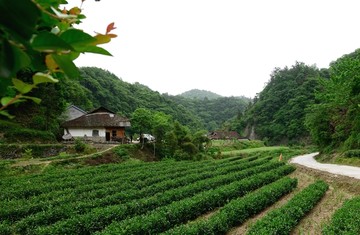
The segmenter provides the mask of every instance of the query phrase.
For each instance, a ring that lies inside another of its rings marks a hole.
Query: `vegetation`
[[[273,144],[278,143],[292,143],[306,140],[309,134],[304,125],[305,115],[305,108],[310,104],[314,102],[315,96],[315,89],[319,86],[316,78],[321,74],[320,70],[313,66],[308,66],[303,63],[298,62],[290,68],[286,67],[284,69],[276,68],[271,75],[270,80],[266,86],[254,100],[253,104],[249,106],[243,118],[248,129],[254,127],[256,135],[261,139],[266,140]]]
[[[225,234],[229,229],[238,224],[242,223],[247,219],[264,209],[268,206],[276,202],[281,196],[285,195],[295,188],[298,180],[285,177],[254,192],[252,192],[243,197],[231,201],[223,207],[207,220],[202,220],[192,223],[179,226],[165,233],[166,234],[213,234]]]
[[[72,233],[76,231],[80,233],[100,230],[115,219],[119,220],[142,214],[156,208],[177,207],[170,202],[179,201],[179,208],[186,200],[193,201],[184,198],[194,195],[197,201],[209,202],[210,197],[214,203],[226,203],[226,198],[239,196],[239,190],[245,193],[251,188],[270,183],[293,169],[278,162],[269,162],[269,158],[258,158],[251,157],[228,159],[219,161],[183,162],[166,161],[153,164],[143,163],[112,164],[94,168],[87,167],[74,170],[57,170],[45,172],[43,174],[31,177],[9,177],[1,183],[2,194],[0,200],[7,200],[0,211],[2,224],[11,224],[11,231],[18,233],[26,233],[32,231],[38,233],[53,233],[57,231],[68,232]]]
[[[346,201],[342,207],[336,211],[331,220],[330,224],[325,227],[323,231],[323,234],[327,235],[328,234],[359,234],[360,232],[360,216],[359,212],[360,208],[360,197],[356,197],[352,199],[347,201]]]
[[[192,89],[192,90],[187,91],[180,94],[179,96],[181,96],[187,98],[194,99],[198,99],[202,100],[207,99],[211,100],[214,99],[221,98],[222,96],[215,93],[209,91],[196,89]]]
[[[305,214],[311,210],[324,195],[327,190],[329,186],[325,182],[321,181],[317,181],[309,186],[298,193],[283,206],[270,212],[266,216],[259,220],[252,226],[248,232],[248,234],[285,234],[283,235],[289,234],[296,225]]]
[[[313,140],[323,149],[340,148],[341,150],[360,149],[360,121],[359,117],[360,111],[360,75],[359,71],[360,65],[360,50],[344,56],[331,63],[329,70],[330,77],[319,80],[321,85],[316,94],[316,102],[309,107],[306,117],[306,125],[310,131]]]
[[[79,76],[79,72],[73,61],[82,53],[88,52],[106,55],[112,55],[97,44],[108,43],[115,35],[110,33],[114,28],[114,23],[109,24],[105,34],[99,34],[92,36],[78,29],[73,28],[75,24],[79,24],[85,16],[81,14],[81,7],[74,7],[70,9],[60,9],[60,5],[68,3],[63,0],[55,0],[50,2],[44,1],[38,1],[20,0],[18,1],[0,0],[0,11],[2,15],[0,22],[0,96],[1,100],[0,115],[12,118],[7,109],[10,106],[29,100],[39,104],[42,100],[32,94],[31,91],[45,83],[57,83],[62,77],[76,78]]]

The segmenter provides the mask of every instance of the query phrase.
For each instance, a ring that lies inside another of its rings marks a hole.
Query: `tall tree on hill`
[[[285,67],[284,69],[276,68],[271,75],[270,80],[262,92],[254,99],[254,103],[247,111],[244,116],[245,122],[248,126],[254,126],[257,136],[268,139],[272,143],[295,141],[305,138],[309,135],[304,125],[305,113],[305,108],[310,104],[314,103],[314,92],[318,84],[317,78],[320,74],[319,69],[314,66],[308,66],[303,63],[297,62],[291,68]]]
[[[306,124],[315,142],[322,148],[341,147],[345,149],[351,149],[360,148],[360,61],[360,49],[356,51],[340,58],[331,64],[329,70],[330,78],[326,79],[321,79],[320,83],[321,85],[316,94],[317,102],[309,108],[306,117]]]

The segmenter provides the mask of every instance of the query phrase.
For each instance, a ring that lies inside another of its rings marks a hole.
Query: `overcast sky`
[[[93,36],[95,32],[105,33],[106,26],[113,21],[117,29],[113,31],[119,36],[103,47],[112,53],[113,57],[88,54],[82,55],[75,61],[78,66],[94,66],[108,70],[127,82],[132,83],[139,82],[158,92],[176,95],[191,89],[208,90],[224,96],[242,96],[253,97],[262,90],[274,68],[294,65],[296,61],[303,62],[309,65],[315,64],[320,68],[328,67],[330,62],[360,47],[360,0],[255,0],[249,1],[233,0],[103,0],[99,2],[86,0],[82,6],[83,12],[87,17],[79,27]],[[82,0],[68,0],[70,6],[79,6]]]

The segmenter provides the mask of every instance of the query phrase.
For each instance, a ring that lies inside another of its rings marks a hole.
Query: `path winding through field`
[[[299,156],[293,158],[288,162],[298,164],[314,169],[322,171],[324,171],[337,175],[342,175],[358,179],[360,179],[360,167],[355,167],[342,165],[332,164],[325,164],[317,162],[314,158],[314,157],[320,153],[318,153],[318,152]]]

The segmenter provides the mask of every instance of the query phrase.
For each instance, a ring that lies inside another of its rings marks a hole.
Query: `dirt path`
[[[320,153],[313,153],[309,154],[303,155],[296,157],[293,158],[288,162],[298,164],[314,169],[322,171],[324,171],[337,175],[342,175],[358,179],[360,179],[360,167],[355,167],[342,165],[332,164],[325,164],[317,162],[314,158],[315,156],[319,154]]]
[[[46,166],[53,162],[58,162],[65,161],[69,160],[69,158],[67,159],[62,159],[46,160],[38,159],[20,160],[10,166],[13,167],[20,167],[32,165],[40,165],[42,164]],[[94,155],[95,154],[100,154],[112,149],[113,148],[119,145],[111,145],[110,147],[104,150],[94,153],[80,156],[72,158],[70,159],[80,159],[90,157]]]

